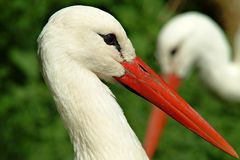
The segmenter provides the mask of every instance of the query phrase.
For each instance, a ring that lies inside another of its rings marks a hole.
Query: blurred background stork
[[[67,133],[59,117],[52,99],[40,75],[36,54],[37,45],[36,40],[42,28],[50,16],[56,11],[67,6],[77,4],[82,4],[91,5],[102,9],[114,15],[121,23],[126,30],[139,56],[154,68],[159,69],[157,62],[153,55],[156,48],[157,35],[162,26],[171,18],[175,15],[187,11],[198,11],[206,14],[213,18],[225,31],[231,45],[233,45],[233,41],[240,17],[239,0],[234,0],[230,1],[226,0],[211,0],[207,1],[195,0],[135,0],[131,1],[103,0],[84,0],[80,1],[72,0],[55,0],[51,1],[43,0],[21,1],[23,0],[7,1],[0,1],[1,14],[0,15],[0,54],[0,138],[0,155],[1,159],[7,159],[42,160],[73,159],[73,153]],[[205,117],[208,121],[212,123],[227,140],[239,151],[240,149],[239,138],[240,126],[240,113],[239,104],[229,103],[220,99],[209,91],[207,87],[203,87],[195,71],[188,80],[184,81],[179,89],[180,94]],[[188,132],[174,121],[170,119],[167,127],[160,148],[156,152],[155,159],[174,159],[177,157],[181,160],[203,159],[221,160],[230,158],[226,155],[222,154],[194,135]],[[149,103],[138,98],[121,87],[112,86],[111,88],[116,95],[121,106],[127,106],[123,109],[130,124],[139,138],[142,142],[144,137],[148,118],[150,112]],[[129,101],[132,105],[126,105]],[[139,107],[130,107],[134,105]]]
[[[198,68],[198,74],[208,87],[222,98],[231,103],[240,102],[240,83],[239,85],[240,77],[240,53],[239,49],[240,43],[240,31],[236,32],[235,49],[231,49],[230,45],[226,39],[223,31],[212,19],[205,15],[198,12],[187,12],[177,16],[170,20],[160,32],[158,39],[158,45],[157,54],[158,60],[164,75],[166,75],[169,80],[171,86],[175,89],[179,86],[180,82],[188,77],[194,67]],[[165,114],[159,110],[158,110],[153,107],[153,111],[150,117],[145,144],[145,148],[150,158],[154,152],[154,148],[159,140],[158,136],[161,136],[166,120]],[[231,51],[235,55],[231,58]]]

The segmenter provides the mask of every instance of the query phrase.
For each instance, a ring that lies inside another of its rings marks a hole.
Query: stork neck
[[[203,80],[205,81],[208,86],[224,99],[226,100],[233,101],[240,101],[240,68],[238,64],[232,61],[231,62],[230,54],[229,50],[224,49],[222,50],[218,50],[211,52],[205,52],[200,59],[198,66],[200,71],[200,75]]]
[[[88,70],[83,68],[77,64],[67,64],[61,63],[61,65],[50,67],[50,68],[55,70],[46,74],[57,104],[58,110],[62,117],[69,132],[74,148],[76,156],[76,160],[84,160],[93,159],[103,160],[108,159],[123,160],[127,159],[132,160],[146,160],[147,158],[146,154],[137,138],[127,122],[120,107],[117,103],[113,95],[106,85],[103,84],[95,74]]]

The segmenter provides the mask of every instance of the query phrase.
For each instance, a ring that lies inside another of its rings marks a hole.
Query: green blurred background
[[[227,18],[229,14],[233,14],[240,18],[237,12],[231,13],[227,10],[234,10],[235,6],[231,6],[232,1],[222,0],[218,1],[214,0],[207,1],[195,0],[173,0],[169,1],[165,0],[126,0],[122,1],[116,0],[85,0],[81,1],[67,0],[54,0],[50,1],[46,0],[14,0],[10,1],[4,0],[0,0],[0,114],[0,159],[5,160],[73,160],[73,149],[68,136],[59,115],[56,110],[53,100],[40,74],[36,53],[37,49],[36,39],[50,16],[58,10],[64,7],[77,4],[91,5],[107,11],[116,17],[124,27],[135,48],[138,55],[146,61],[150,66],[159,71],[154,55],[157,35],[163,24],[173,16],[181,12],[192,10],[204,12],[212,17],[222,26],[226,29],[229,40],[233,39],[233,36],[235,31],[234,24]],[[224,101],[209,91],[202,83],[199,79],[196,71],[195,73],[185,81],[180,89],[180,94],[206,118],[234,147],[240,153],[240,108],[239,104],[233,104]],[[173,159],[184,160],[216,160],[233,159],[190,132],[174,121],[170,119],[154,159],[169,160]],[[119,86],[109,85],[123,109],[130,124],[141,141],[143,141],[148,118],[150,111],[150,104],[142,99]],[[235,18],[231,15],[231,19]]]

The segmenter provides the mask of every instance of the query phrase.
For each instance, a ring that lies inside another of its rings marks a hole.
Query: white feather
[[[112,93],[109,89],[98,77],[100,75],[108,80],[113,76],[120,76],[124,74],[124,68],[118,63],[124,60],[129,61],[135,59],[135,53],[131,43],[127,37],[125,32],[117,20],[107,13],[96,8],[84,6],[73,6],[61,10],[54,14],[44,28],[38,40],[39,44],[39,53],[42,63],[44,77],[51,90],[57,105],[58,110],[61,115],[68,130],[73,144],[76,156],[76,160],[148,160],[147,156],[135,134],[130,127],[120,107],[117,103]],[[115,33],[122,48],[123,58],[120,54],[113,46],[106,45],[99,33],[104,34]]]
[[[174,17],[170,22],[166,24],[162,31],[160,32],[158,42],[158,59],[161,66],[163,72],[166,74],[171,72],[176,74],[182,78],[186,78],[190,73],[193,65],[197,66],[200,72],[202,78],[210,88],[220,95],[223,98],[230,101],[240,101],[240,68],[238,63],[231,61],[231,49],[229,44],[226,39],[223,31],[213,20],[206,16],[202,14],[195,12],[190,12]],[[173,57],[170,53],[172,49],[177,47],[177,52]]]

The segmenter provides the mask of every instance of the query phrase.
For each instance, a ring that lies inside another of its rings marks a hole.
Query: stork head
[[[73,63],[78,66],[86,69],[94,73],[100,78],[105,79],[109,79],[113,78],[128,88],[132,90],[157,106],[183,125],[219,148],[229,153],[234,156],[237,156],[235,152],[227,142],[196,112],[181,98],[173,91],[166,84],[154,71],[143,62],[140,58],[136,57],[134,49],[124,30],[118,21],[109,14],[96,8],[84,6],[73,6],[61,10],[54,14],[44,28],[39,38],[39,53],[44,64],[45,63],[58,63],[63,62],[62,65],[66,62],[72,62],[66,64],[70,65]],[[45,68],[46,69],[50,70],[53,68]]]
[[[132,62],[136,57],[134,49],[124,30],[118,21],[111,15],[97,8],[85,6],[71,6],[63,9],[57,12],[52,16],[39,37],[40,47],[44,49],[48,47],[48,54],[55,54],[48,57],[48,58],[67,58],[90,70],[96,74],[101,78],[107,80],[114,76],[119,77],[123,75],[125,71],[123,67],[120,63],[124,61]],[[42,54],[47,52],[41,52]]]
[[[200,13],[194,12],[188,12],[177,16],[170,20],[163,28],[159,34],[158,38],[157,51],[157,55],[163,74],[169,75],[175,75],[175,78],[182,79],[189,75],[194,64],[202,71],[211,65],[214,65],[214,63],[225,63],[224,61],[229,58],[230,49],[227,45],[226,39],[223,32],[217,24],[210,18]]]

